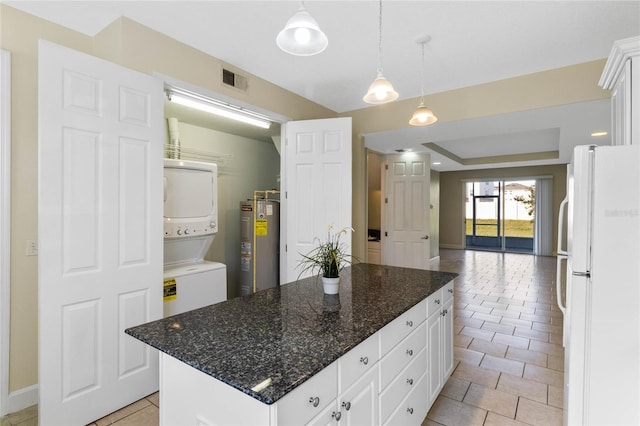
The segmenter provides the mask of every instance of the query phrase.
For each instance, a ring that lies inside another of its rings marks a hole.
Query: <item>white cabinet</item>
[[[379,424],[378,415],[378,366],[376,365],[350,388],[342,394],[338,400],[338,408],[341,414],[340,425],[374,425]]]
[[[335,402],[338,393],[337,388],[338,373],[337,372],[337,362],[334,362],[312,377],[297,388],[276,402],[277,414],[277,425],[300,425],[308,423],[313,417],[318,415],[325,408]]]
[[[424,404],[427,399],[427,392],[426,379],[429,373],[424,373],[415,385],[415,389],[407,395],[388,419],[382,423],[385,426],[394,426],[398,425],[409,426],[413,425],[417,426],[421,425],[428,412],[431,404]]]
[[[422,301],[386,326],[379,332],[380,336],[380,420],[382,424],[396,424],[402,419],[400,424],[414,424],[419,425],[425,417],[429,407],[426,402],[426,383],[424,379],[427,370],[426,327],[426,302]],[[417,421],[410,422],[405,418],[406,414],[399,411],[410,409],[412,413],[409,418]],[[405,407],[407,400],[411,401],[411,407]]]
[[[428,376],[427,380],[428,388],[428,397],[429,405],[433,404],[443,386],[453,370],[453,282],[451,282],[437,292],[431,295],[427,300],[429,317],[427,319]]]
[[[240,425],[245,424],[284,425],[420,425],[453,368],[453,325],[452,321],[453,281],[401,315],[273,404],[268,405],[166,354],[161,352],[160,396],[161,400],[160,424]]]
[[[322,425],[375,425],[379,424],[378,417],[378,371],[377,364],[348,389],[310,421],[307,425],[319,426]]]
[[[367,259],[367,263],[376,264],[381,264],[381,241],[367,241],[368,254]]]
[[[605,67],[599,83],[601,87],[611,91],[612,120],[611,137],[612,145],[619,145],[640,144],[640,37],[633,37],[615,42]]]
[[[379,341],[378,332],[365,340],[338,359],[339,387],[339,392],[342,393],[347,389],[368,371],[376,366],[378,359],[378,351]]]

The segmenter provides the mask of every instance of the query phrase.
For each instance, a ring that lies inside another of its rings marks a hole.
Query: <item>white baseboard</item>
[[[438,247],[445,249],[455,249],[462,250],[464,247],[460,244],[440,244],[440,246]]]
[[[8,396],[8,407],[7,413],[13,413],[29,407],[38,403],[38,394],[39,392],[37,384],[30,386],[26,387],[13,392],[10,392]]]

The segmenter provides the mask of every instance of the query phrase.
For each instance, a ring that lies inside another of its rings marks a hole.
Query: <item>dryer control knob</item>
[[[184,234],[187,235],[189,234],[189,230],[187,229],[185,229]]]
[[[176,235],[182,235],[182,230],[180,229],[178,229],[176,233],[178,234]]]
[[[211,221],[210,223],[210,227],[213,228],[215,228],[216,224],[214,221]]]

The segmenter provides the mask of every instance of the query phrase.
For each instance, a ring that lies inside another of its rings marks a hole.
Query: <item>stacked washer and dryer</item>
[[[164,159],[164,317],[170,316],[227,300],[227,290],[226,265],[216,262],[206,261],[204,258],[218,231],[217,172],[217,164],[173,159]]]

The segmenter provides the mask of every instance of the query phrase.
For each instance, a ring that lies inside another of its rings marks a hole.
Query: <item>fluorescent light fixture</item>
[[[224,117],[266,129],[270,128],[271,123],[268,118],[257,113],[242,108],[203,97],[194,93],[180,91],[176,89],[168,89],[168,99],[177,104],[212,114]]]
[[[441,162],[433,162],[432,165],[437,165],[435,166],[440,165],[441,165]]]
[[[602,132],[595,132],[591,133],[591,136],[594,137],[599,137],[608,135],[608,132],[604,131],[600,131]]]

